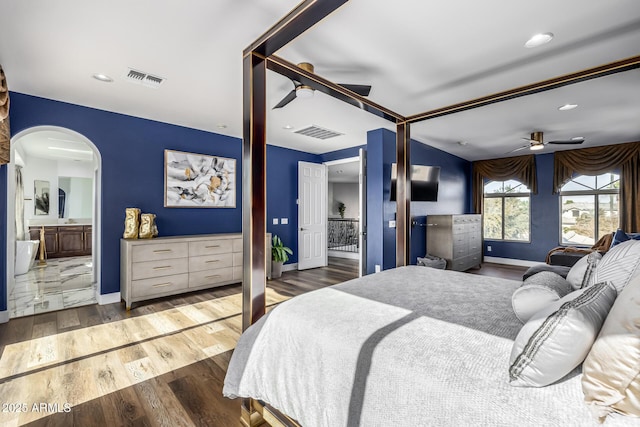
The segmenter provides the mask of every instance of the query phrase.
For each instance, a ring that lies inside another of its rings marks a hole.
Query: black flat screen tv
[[[440,171],[440,167],[436,166],[415,165],[411,165],[411,201],[437,201],[438,195],[438,190]],[[391,186],[390,201],[396,201],[396,192],[397,166],[393,162],[391,173]]]

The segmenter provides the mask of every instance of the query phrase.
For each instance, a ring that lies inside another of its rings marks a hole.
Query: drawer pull
[[[206,263],[215,263],[221,261],[217,259],[214,260],[207,260]]]
[[[171,286],[174,284],[170,282],[166,282],[168,283],[163,283],[151,285],[155,288],[170,286]]]
[[[218,248],[221,246],[219,245],[208,245],[204,247],[208,248]]]
[[[219,278],[222,276],[218,275],[208,275],[210,276],[205,276],[205,279],[208,279]]]
[[[159,250],[155,250],[152,252],[157,253],[163,253],[172,252],[172,249],[161,249]]]
[[[166,266],[157,266],[152,269],[156,270],[160,270],[165,269],[172,268],[171,264]]]

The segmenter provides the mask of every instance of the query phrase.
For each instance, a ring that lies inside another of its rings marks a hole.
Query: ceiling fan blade
[[[349,90],[358,94],[359,95],[367,97],[369,94],[372,86],[368,85],[346,84],[338,84],[341,86]]]
[[[292,89],[275,107],[274,105],[273,109],[281,108],[283,107],[292,101],[296,98],[296,89]]]
[[[530,148],[530,145],[525,145],[527,146],[523,146],[510,151],[504,154],[508,154],[512,153],[525,149]]]
[[[580,138],[578,139],[562,140],[548,141],[548,144],[564,144],[571,145],[582,144],[585,140],[584,138]]]

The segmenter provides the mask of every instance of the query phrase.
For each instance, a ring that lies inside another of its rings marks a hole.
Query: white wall
[[[329,212],[329,217],[339,217],[338,205],[340,202],[344,203],[346,208],[344,218],[359,218],[359,184],[355,183],[342,183],[334,182],[332,185],[332,199],[330,199]]]

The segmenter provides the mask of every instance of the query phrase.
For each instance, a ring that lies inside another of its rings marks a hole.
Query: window
[[[514,180],[506,181],[488,181],[484,187],[484,199],[483,230],[485,239],[515,241],[529,241],[530,237],[530,190],[523,184]]]
[[[606,173],[598,176],[588,176],[584,175],[576,176],[565,184],[560,190],[561,202],[561,230],[560,243],[568,245],[584,245],[591,246],[601,237],[614,231],[618,228],[619,220],[619,192],[620,176],[616,173]]]

